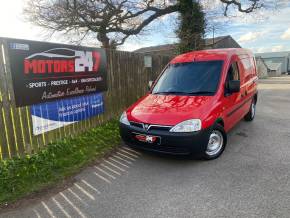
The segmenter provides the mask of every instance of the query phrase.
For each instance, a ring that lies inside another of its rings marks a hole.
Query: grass
[[[92,129],[76,137],[66,138],[60,141],[50,144],[44,149],[39,152],[39,153],[24,157],[0,161],[0,206],[15,201],[20,198],[54,184],[77,172],[84,166],[107,153],[117,146],[119,144],[120,140],[117,121],[111,121],[103,125]]]

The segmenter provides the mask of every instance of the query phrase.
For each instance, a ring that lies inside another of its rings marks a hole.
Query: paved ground
[[[259,85],[260,93],[256,120],[251,123],[241,122],[230,134],[227,148],[222,157],[216,160],[207,162],[156,156],[148,154],[141,154],[124,147],[111,158],[104,160],[102,164],[87,169],[77,176],[77,182],[71,187],[47,199],[31,205],[2,215],[2,217],[107,217],[227,217],[290,217],[290,77],[268,79]]]

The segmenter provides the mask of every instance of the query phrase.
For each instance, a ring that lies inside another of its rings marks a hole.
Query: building
[[[277,76],[281,76],[282,72],[282,65],[281,63],[277,63],[269,62],[265,64],[268,66],[268,76],[273,77]]]
[[[269,74],[269,70],[270,70],[268,66],[266,64],[262,58],[256,58],[256,62],[257,68],[258,77],[262,79],[263,78],[267,78]]]
[[[257,53],[255,54],[256,58],[262,58],[266,64],[266,65],[270,66],[274,68],[278,66],[274,64],[281,64],[281,71],[282,73],[286,73],[290,72],[290,52],[270,52],[268,53]]]
[[[241,46],[229,35],[227,36],[222,36],[214,38],[211,38],[205,39],[205,49],[209,49],[228,48],[241,48]],[[170,56],[174,56],[176,54],[176,50],[177,44],[163,44],[165,45],[154,46],[141,48],[133,52],[139,53],[152,55],[153,54]]]

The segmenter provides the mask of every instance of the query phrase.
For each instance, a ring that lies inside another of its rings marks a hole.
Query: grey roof
[[[273,52],[257,53],[255,55],[256,57],[269,58],[285,57],[286,57],[290,56],[290,51],[285,51],[281,52]]]
[[[206,46],[210,46],[219,42],[227,38],[233,38],[229,35],[225,36],[221,36],[213,38],[206,38],[205,40],[205,44]]]
[[[136,50],[133,52],[144,53],[153,52],[155,51],[172,50],[176,48],[177,44],[163,44],[165,45],[160,45],[156,46],[144,47]]]
[[[174,50],[178,44],[176,43],[174,44],[167,44],[154,46],[146,47],[141,48],[134,51],[135,52],[142,53],[146,53],[158,51],[163,51]],[[233,38],[229,35],[225,36],[215,37],[213,41],[213,38],[209,38],[205,39],[205,46],[207,47],[217,43],[220,42],[220,41],[230,37],[231,38]]]

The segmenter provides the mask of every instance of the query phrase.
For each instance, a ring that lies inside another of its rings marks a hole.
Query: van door
[[[242,117],[247,114],[250,108],[250,107],[254,93],[255,93],[256,83],[255,78],[255,68],[253,60],[249,56],[248,58],[242,59],[240,63],[239,61],[239,68],[244,74],[243,79],[243,83],[241,86],[241,94],[243,103],[242,108],[243,112]]]
[[[248,96],[249,98],[253,98],[257,91],[257,82],[258,78],[257,74],[256,63],[255,58],[251,58],[249,59],[251,63],[251,78],[249,82],[248,91]]]
[[[224,98],[224,102],[225,108],[224,109],[225,115],[224,113],[225,127],[226,132],[230,129],[241,119],[243,112],[241,109],[242,99],[242,95],[240,94],[245,91],[242,87],[239,93],[229,93],[228,89],[227,89],[229,81],[234,80],[239,80],[241,83],[241,88],[243,83],[242,79],[241,81],[242,76],[239,69],[238,64],[237,62],[233,62],[229,68],[226,79],[225,84]]]

